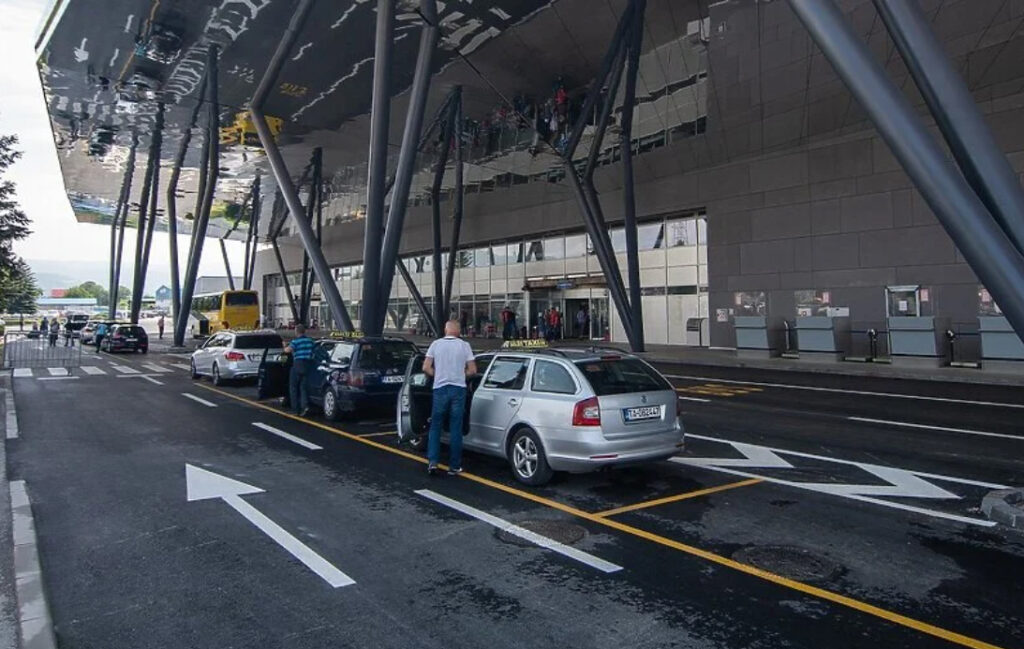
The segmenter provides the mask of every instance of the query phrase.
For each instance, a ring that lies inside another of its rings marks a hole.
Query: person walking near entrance
[[[65,321],[64,328],[65,341],[64,346],[73,346],[74,328],[70,318]]]
[[[449,423],[449,475],[455,475],[462,472],[462,441],[467,392],[466,376],[476,374],[477,370],[472,350],[469,344],[459,337],[461,331],[458,321],[450,320],[445,324],[444,337],[433,342],[427,350],[423,366],[424,373],[434,378],[433,388],[431,422],[428,439],[428,474],[437,475],[440,458],[440,443],[442,423],[447,419]]]
[[[48,320],[44,315],[39,326],[41,331],[48,334],[49,324]]]
[[[292,355],[293,361],[289,381],[291,405],[294,411],[301,416],[305,416],[309,413],[308,400],[308,379],[312,369],[312,360],[314,345],[313,340],[307,336],[305,327],[302,323],[298,323],[295,328],[297,336],[286,346],[284,352]]]
[[[49,331],[49,347],[55,347],[60,331],[60,326],[59,322],[55,316],[50,322]]]
[[[165,326],[165,319],[163,314],[161,314],[157,321],[158,333],[158,337],[161,341],[163,339]]]
[[[579,338],[584,339],[587,337],[588,323],[588,317],[587,312],[583,305],[581,305],[575,316],[576,322],[577,334]]]
[[[507,304],[501,314],[501,318],[503,323],[503,339],[507,341],[516,337],[516,332],[517,328],[516,323],[516,315]]]

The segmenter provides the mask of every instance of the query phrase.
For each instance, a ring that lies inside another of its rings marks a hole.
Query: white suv
[[[276,332],[268,331],[221,331],[208,338],[191,356],[190,369],[193,380],[203,375],[209,375],[215,385],[220,385],[227,379],[256,378],[260,364],[266,355],[266,361],[277,361],[283,351],[283,340]]]

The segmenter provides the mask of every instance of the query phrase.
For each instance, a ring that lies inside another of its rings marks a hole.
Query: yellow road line
[[[760,477],[736,482],[661,498],[594,513],[593,516],[605,517],[656,506],[698,497],[736,488],[753,485],[763,481]]]
[[[460,477],[508,494],[519,497],[580,518],[722,566],[815,597],[972,649],[1003,649],[995,645],[894,612],[850,597],[792,579],[629,525],[607,518],[513,487],[465,471]],[[358,442],[424,464],[428,463],[426,458],[311,420],[230,393],[213,387],[197,383],[196,386],[235,400],[251,405]]]

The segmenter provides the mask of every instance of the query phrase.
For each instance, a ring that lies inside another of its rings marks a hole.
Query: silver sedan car
[[[507,459],[517,480],[532,486],[549,482],[555,471],[586,472],[601,468],[664,460],[682,451],[685,442],[677,393],[662,375],[640,358],[614,350],[564,348],[528,350],[509,349],[477,355],[478,376],[469,378],[463,447]],[[418,448],[425,447],[432,409],[432,379],[422,372],[423,355],[411,359],[403,388],[399,395],[397,424],[399,439]],[[443,423],[443,441],[448,440],[447,422]]]
[[[271,362],[278,360],[284,345],[281,337],[275,331],[221,331],[209,337],[192,355],[190,361],[190,374],[194,380],[203,375],[209,375],[215,385],[221,385],[225,380],[251,378],[257,377],[260,364],[264,359]]]

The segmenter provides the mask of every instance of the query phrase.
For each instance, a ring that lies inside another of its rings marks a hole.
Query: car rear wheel
[[[550,481],[554,474],[547,462],[545,452],[535,432],[527,428],[522,428],[514,433],[509,446],[508,459],[516,479],[525,484],[533,486],[540,486]]]
[[[225,383],[221,376],[218,365],[215,362],[212,368],[212,381],[215,386],[221,386]]]
[[[332,389],[328,387],[325,390],[323,396],[323,411],[325,418],[331,421],[338,421],[340,418],[340,412],[337,398]]]

